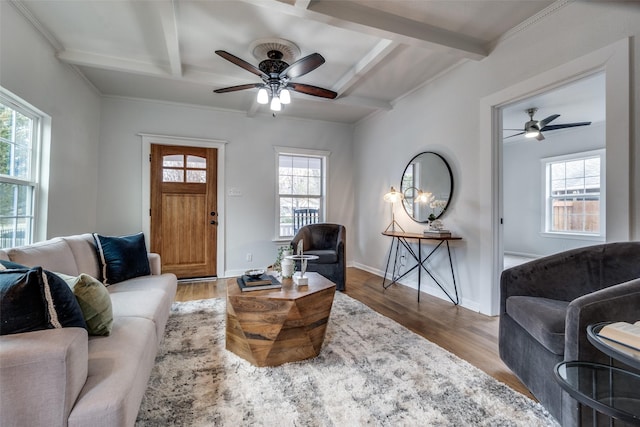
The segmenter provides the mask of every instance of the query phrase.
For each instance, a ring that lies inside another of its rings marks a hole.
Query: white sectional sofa
[[[108,426],[117,427],[134,425],[176,292],[177,280],[174,274],[160,274],[160,256],[148,253],[151,275],[133,278],[108,287],[113,309],[113,324],[110,336],[88,336],[86,329],[74,328],[51,329],[0,336],[0,423],[3,427],[14,426],[80,426],[93,427]],[[0,258],[30,267],[41,266],[47,270],[73,276],[85,273],[100,280],[101,270],[92,233],[52,239],[28,246],[0,251]]]

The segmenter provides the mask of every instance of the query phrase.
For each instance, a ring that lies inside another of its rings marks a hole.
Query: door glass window
[[[207,165],[206,158],[193,155],[174,154],[163,156],[163,182],[176,183],[206,183],[206,171]]]

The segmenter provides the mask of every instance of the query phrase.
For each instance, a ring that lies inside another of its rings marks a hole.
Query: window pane
[[[11,157],[11,151],[12,145],[5,141],[0,141],[0,174],[10,175]]]
[[[576,161],[571,161],[566,163],[566,178],[573,178],[580,177],[584,176],[584,160],[578,160]]]
[[[16,123],[15,124],[15,139],[16,144],[28,147],[32,146],[31,145],[32,137],[33,121],[29,118],[16,111],[15,116]]]
[[[184,170],[178,169],[163,169],[163,182],[184,182]]]
[[[294,176],[293,179],[293,194],[296,195],[303,195],[307,194],[308,188],[308,181],[309,181],[307,177]]]
[[[33,189],[30,185],[20,185],[0,182],[0,216],[24,216],[32,214],[31,210]]]
[[[166,167],[184,167],[184,156],[182,155],[166,155],[164,156],[163,157],[163,166]]]
[[[550,177],[554,180],[559,179],[564,179],[565,177],[565,164],[563,163],[555,163],[551,165],[551,173],[552,177]]]
[[[202,170],[187,170],[187,182],[192,183],[206,183],[206,171]]]
[[[279,179],[279,193],[282,194],[288,195],[292,194],[292,177],[288,176],[280,176]]]
[[[290,156],[286,156],[283,155],[279,156],[279,174],[282,175],[290,175],[292,174],[293,162],[293,158]]]
[[[187,167],[190,168],[206,169],[206,158],[201,157],[197,156],[189,155],[187,157]]]
[[[321,194],[321,178],[319,177],[311,177],[308,179],[309,185],[308,195],[315,195],[320,196]]]
[[[575,178],[567,179],[566,182],[566,189],[570,192],[582,192],[584,188],[584,180],[581,176],[580,178]]]

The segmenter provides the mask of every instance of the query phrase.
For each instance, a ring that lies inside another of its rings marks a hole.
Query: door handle
[[[218,223],[214,220],[211,220],[210,223],[211,225],[215,225]]]

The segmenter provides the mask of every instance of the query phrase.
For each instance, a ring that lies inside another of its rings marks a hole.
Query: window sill
[[[606,240],[605,236],[601,235],[585,234],[573,233],[551,232],[540,232],[541,236],[543,237],[561,239],[579,240],[599,242],[605,242]]]

